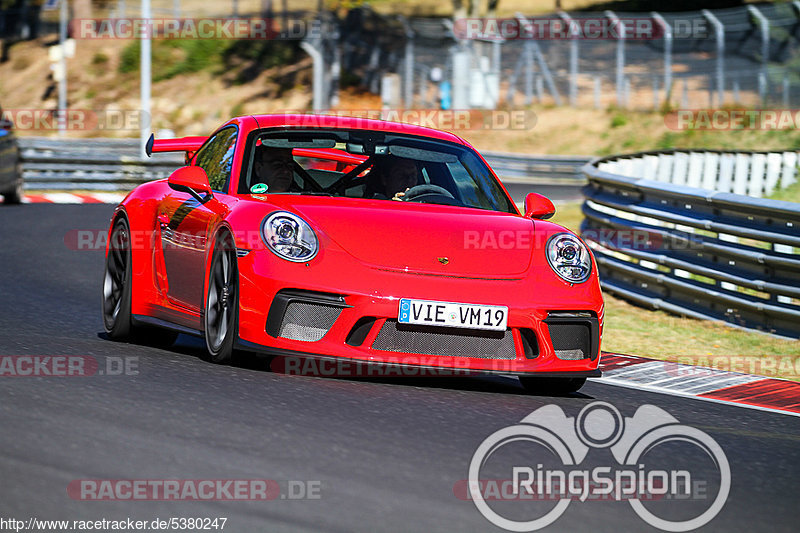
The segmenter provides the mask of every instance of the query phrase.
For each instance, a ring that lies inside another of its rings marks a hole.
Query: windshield
[[[413,136],[368,131],[326,130],[294,130],[290,131],[269,131],[258,134],[243,166],[244,172],[239,189],[240,194],[282,193],[287,194],[326,195],[361,199],[443,204],[516,213],[515,208],[490,171],[477,155],[465,146]]]

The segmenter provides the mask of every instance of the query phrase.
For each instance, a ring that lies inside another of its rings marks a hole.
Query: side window
[[[235,143],[238,131],[236,127],[230,127],[222,130],[215,134],[212,138],[198,153],[196,159],[196,165],[204,169],[208,177],[211,189],[220,192],[224,191],[230,177],[235,147]]]

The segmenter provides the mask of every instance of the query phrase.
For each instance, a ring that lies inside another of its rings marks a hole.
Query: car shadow
[[[558,394],[530,391],[524,389],[515,376],[479,374],[468,375],[456,370],[456,375],[434,375],[412,376],[381,375],[380,365],[372,365],[368,367],[372,373],[368,375],[344,375],[326,372],[317,373],[309,372],[292,373],[284,371],[284,365],[275,364],[278,357],[247,351],[236,350],[230,367],[259,372],[266,372],[303,379],[325,379],[433,389],[445,389],[463,391],[541,397],[577,398],[591,400],[596,398],[582,392]],[[205,361],[205,343],[201,338],[181,333],[174,344],[165,349],[175,353],[190,356]],[[291,356],[293,360],[309,361],[312,370],[320,368],[314,366],[316,359]],[[98,338],[111,341],[105,332],[98,333]],[[398,367],[393,367],[396,375]],[[437,374],[436,370],[432,370],[432,374]]]

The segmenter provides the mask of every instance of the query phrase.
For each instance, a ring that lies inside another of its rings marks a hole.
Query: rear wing
[[[185,152],[185,161],[188,162],[197,150],[204,144],[208,137],[200,136],[195,136],[167,139],[155,139],[152,133],[145,146],[145,150],[148,157],[155,152]]]

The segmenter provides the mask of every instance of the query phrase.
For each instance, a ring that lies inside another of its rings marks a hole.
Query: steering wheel
[[[432,199],[436,197],[444,197],[449,200],[455,200],[454,196],[446,189],[440,186],[431,184],[422,184],[412,187],[404,193],[404,195],[399,199],[403,201],[422,202]]]

